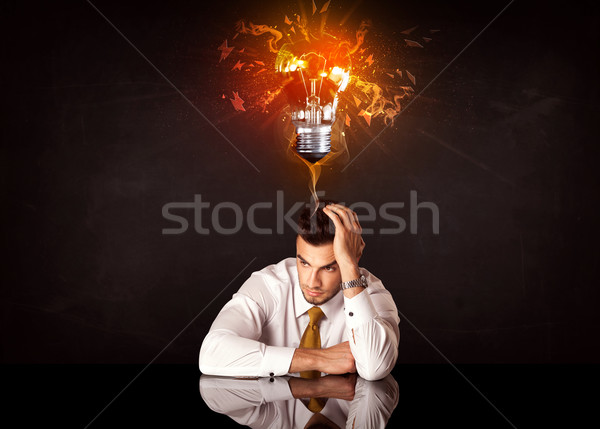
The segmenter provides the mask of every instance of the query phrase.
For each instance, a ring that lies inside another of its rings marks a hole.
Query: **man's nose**
[[[320,287],[321,283],[320,282],[320,278],[318,270],[314,269],[310,273],[308,281],[310,287],[312,288],[316,287]]]

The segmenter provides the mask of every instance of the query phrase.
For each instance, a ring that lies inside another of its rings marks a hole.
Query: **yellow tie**
[[[324,314],[320,308],[315,306],[308,310],[310,320],[308,325],[304,332],[300,342],[300,348],[321,348],[321,342],[318,324]],[[307,408],[314,413],[321,411],[327,401],[320,398],[310,398]],[[302,378],[319,378],[321,374],[320,371],[312,370],[314,371],[303,371],[299,373]]]
[[[300,348],[321,348],[320,334],[318,326],[320,319],[325,315],[320,308],[315,306],[308,310],[308,314],[310,318],[309,323],[302,336],[300,344]]]

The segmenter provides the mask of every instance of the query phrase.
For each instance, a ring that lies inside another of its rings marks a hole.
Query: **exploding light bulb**
[[[297,136],[294,146],[298,155],[310,162],[315,163],[327,155],[331,150],[331,138],[332,126],[335,121],[339,98],[339,94],[345,90],[349,82],[351,63],[347,48],[302,40],[302,41],[283,45],[279,51],[276,61],[276,70],[284,76],[283,89],[287,96],[291,109],[291,120],[296,129]]]

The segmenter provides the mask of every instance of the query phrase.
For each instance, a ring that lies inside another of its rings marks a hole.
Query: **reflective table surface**
[[[285,377],[242,379],[201,375],[196,365],[11,365],[2,365],[5,398],[2,405],[4,421],[16,421],[19,428],[55,424],[65,427],[209,427],[298,428],[313,427],[344,428],[415,427],[448,426],[497,428],[526,427],[596,427],[599,419],[595,410],[598,400],[597,388],[600,377],[597,365],[419,365],[400,365],[384,380],[368,381],[354,375],[328,376],[314,380]],[[319,398],[321,408],[315,412],[309,410],[310,398]]]
[[[220,377],[202,376],[200,380],[200,392],[206,404],[214,411],[228,416],[237,423],[254,428],[267,428],[272,427],[285,428],[325,427],[332,428],[355,427],[366,427],[381,428],[385,427],[399,401],[399,385],[391,374],[379,381],[367,381],[353,374],[344,376],[329,375],[318,379],[306,379],[295,377],[277,377],[253,379],[236,379]]]

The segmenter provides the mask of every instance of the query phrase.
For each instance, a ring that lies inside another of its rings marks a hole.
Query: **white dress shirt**
[[[288,258],[252,274],[217,316],[204,340],[200,351],[199,364],[201,372],[209,375],[260,377],[287,375],[294,353],[309,322],[308,310],[314,306],[305,300],[300,288],[296,262],[296,258]],[[399,337],[399,319],[397,309],[391,294],[385,289],[381,281],[364,268],[358,268],[366,278],[369,285],[365,290],[352,298],[346,298],[341,290],[327,302],[319,306],[324,314],[319,325],[322,349],[349,340],[358,373],[365,380],[378,380],[389,374],[397,360]]]

